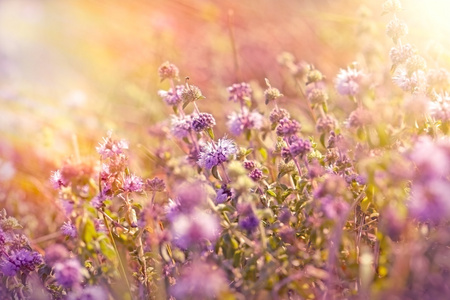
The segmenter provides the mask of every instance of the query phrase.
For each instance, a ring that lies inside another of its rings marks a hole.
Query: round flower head
[[[364,75],[361,71],[354,68],[348,68],[347,70],[341,69],[339,73],[336,78],[335,83],[336,88],[339,94],[353,96],[359,93],[360,85]]]
[[[254,169],[250,172],[249,176],[252,180],[256,182],[260,181],[263,177],[263,173],[261,169],[256,168]]]
[[[245,130],[249,130],[254,129],[258,130],[262,127],[263,123],[263,116],[259,113],[255,111],[249,112],[247,108],[244,107],[240,113],[233,112],[228,116],[228,120],[227,125],[233,135],[240,135]]]
[[[326,115],[328,116],[322,117],[321,117],[317,120],[316,127],[317,131],[320,133],[328,133],[336,128],[336,120],[330,116]]]
[[[35,270],[35,268],[43,262],[42,257],[39,253],[22,248],[16,252],[10,253],[0,265],[0,269],[3,274],[7,276],[15,276],[17,272],[21,271],[22,272],[27,273]]]
[[[225,203],[226,201],[230,200],[233,194],[231,190],[227,185],[222,185],[220,189],[217,190],[216,199],[215,199],[217,204]]]
[[[301,127],[300,123],[295,120],[286,118],[284,118],[279,121],[279,124],[276,129],[276,132],[278,136],[283,136],[288,137],[295,134],[299,131]]]
[[[55,278],[58,283],[65,288],[71,288],[80,284],[83,280],[82,267],[77,259],[69,259],[62,262],[56,263],[54,268]]]
[[[187,115],[183,117],[179,117],[174,115],[172,115],[171,120],[171,128],[170,130],[172,135],[177,138],[181,139],[189,135],[189,132],[191,128],[192,123],[192,119],[191,116]]]
[[[98,286],[88,286],[81,290],[78,289],[73,291],[68,295],[67,299],[70,300],[108,300],[109,298],[107,294],[103,288]]]
[[[391,60],[394,65],[399,65],[406,62],[407,59],[412,56],[416,53],[416,50],[411,44],[407,43],[408,44],[399,45],[390,49],[389,55]]]
[[[162,90],[158,91],[158,96],[168,105],[172,106],[176,106],[180,103],[182,102],[181,94],[184,89],[184,85],[177,85],[175,88],[175,93],[171,87],[168,91],[166,91]]]
[[[176,280],[176,284],[170,288],[170,293],[177,299],[213,299],[220,298],[220,294],[227,290],[228,283],[226,279],[226,274],[215,266],[199,261],[197,261],[185,266],[182,271],[180,277]]]
[[[271,123],[278,123],[281,119],[285,118],[289,119],[290,117],[290,115],[288,111],[282,108],[274,108],[271,112],[269,116],[269,119]]]
[[[311,144],[309,140],[304,140],[300,138],[296,139],[290,143],[289,148],[290,154],[295,157],[298,156],[302,157],[308,153],[311,149]]]
[[[59,244],[54,244],[50,246],[45,250],[45,262],[50,266],[52,266],[59,262],[63,261],[69,257],[69,251],[63,245]]]
[[[197,209],[189,214],[180,214],[176,215],[172,222],[172,233],[174,237],[174,241],[180,248],[187,249],[193,246],[195,246],[208,240],[214,242],[217,238],[219,234],[219,221],[212,215]]]
[[[448,121],[450,120],[450,97],[447,93],[443,95],[438,95],[437,99],[434,101],[430,101],[428,105],[428,109],[431,116],[437,120]]]
[[[394,43],[397,44],[398,40],[403,37],[407,35],[408,32],[408,28],[406,24],[402,21],[397,18],[391,20],[388,24],[386,28],[386,33],[389,37],[393,39]]]
[[[205,113],[201,113],[197,115],[195,115],[192,119],[192,129],[197,132],[200,132],[211,128],[216,125],[216,122],[214,118],[211,114]]]
[[[243,102],[247,101],[251,98],[252,90],[249,84],[244,82],[240,83],[236,83],[229,87],[227,89],[229,93],[229,101],[238,102]]]
[[[162,81],[166,79],[177,79],[179,75],[179,70],[175,65],[170,63],[171,62],[166,61],[160,66],[158,70],[159,76],[161,80]]]

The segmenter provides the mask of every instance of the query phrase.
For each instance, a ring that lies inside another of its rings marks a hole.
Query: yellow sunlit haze
[[[421,39],[428,39],[432,38],[446,47],[448,50],[450,46],[450,20],[449,16],[450,8],[450,0],[433,0],[429,1],[417,0],[412,0],[403,3],[404,10],[400,13],[405,16],[407,22],[411,33]]]

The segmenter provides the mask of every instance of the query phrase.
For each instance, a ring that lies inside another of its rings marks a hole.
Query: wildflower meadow
[[[450,28],[438,14],[447,4],[392,0],[382,1],[208,1],[114,2],[0,0],[0,39],[0,103],[2,111],[0,141],[0,299],[130,300],[135,299],[327,299],[448,299],[450,292],[450,77]]]

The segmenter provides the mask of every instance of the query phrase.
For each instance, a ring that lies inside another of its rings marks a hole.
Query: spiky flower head
[[[181,94],[181,98],[185,106],[187,104],[201,99],[204,98],[201,91],[197,86],[193,85],[186,85],[182,91]]]
[[[96,148],[97,152],[101,155],[102,159],[104,159],[118,155],[124,153],[124,150],[128,149],[128,143],[127,141],[122,139],[120,140],[116,140],[112,139],[112,131],[108,131],[107,135],[108,136],[103,138],[103,143],[102,143],[97,147]]]
[[[160,66],[158,70],[159,76],[161,80],[162,81],[166,79],[170,79],[175,80],[173,79],[178,79],[179,73],[179,69],[173,64],[167,61]]]
[[[164,191],[166,187],[165,182],[161,179],[157,177],[156,177],[152,179],[147,179],[145,183],[145,186],[147,190],[157,192],[162,192]]]
[[[364,75],[362,71],[356,68],[352,68],[348,67],[347,70],[341,69],[336,78],[335,82],[335,86],[339,94],[343,95],[354,96],[359,93],[360,88]]]
[[[219,139],[217,143],[213,142],[208,143],[201,148],[199,156],[198,164],[203,167],[207,169],[211,169],[216,166],[223,162],[227,161],[229,156],[237,152],[237,148],[235,144],[232,140],[225,138],[221,138],[223,139]]]
[[[74,224],[73,224],[69,221],[65,222],[64,222],[60,229],[62,234],[69,237],[74,238],[78,236],[76,228]]]
[[[126,175],[123,179],[122,185],[122,189],[123,191],[128,193],[133,192],[142,192],[144,185],[142,178],[134,174]]]

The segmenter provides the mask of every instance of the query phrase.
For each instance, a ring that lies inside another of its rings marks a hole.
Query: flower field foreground
[[[59,167],[45,176],[55,192],[54,201],[58,229],[48,231],[44,238],[29,238],[25,235],[27,224],[4,209],[0,211],[0,299],[332,299],[446,299],[450,293],[450,97],[450,75],[438,46],[422,53],[408,38],[408,25],[402,20],[403,8],[398,0],[387,0],[376,13],[385,17],[385,37],[391,45],[382,51],[391,60],[382,68],[372,52],[355,53],[354,62],[343,66],[330,78],[308,61],[285,51],[276,57],[284,80],[271,80],[270,70],[264,70],[266,77],[243,81],[239,75],[217,94],[206,94],[194,79],[179,74],[190,74],[165,58],[158,69],[153,70],[160,78],[151,84],[161,88],[151,98],[169,112],[135,143],[128,140],[125,131],[108,131],[86,155],[81,154],[74,138],[75,149]],[[12,166],[1,160],[2,175]],[[210,99],[222,102],[219,110]],[[144,159],[132,154],[140,152]]]

